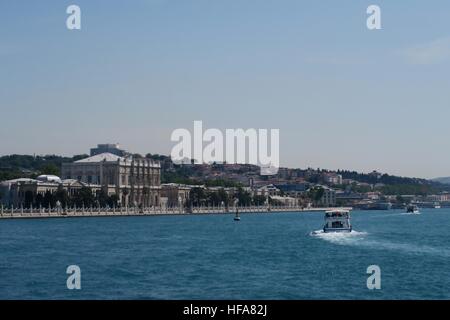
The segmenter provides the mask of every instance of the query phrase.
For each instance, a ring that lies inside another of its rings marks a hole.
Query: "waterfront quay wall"
[[[47,218],[82,217],[142,216],[173,215],[221,214],[235,214],[237,210],[240,213],[256,213],[279,212],[307,212],[316,211],[321,212],[336,208],[307,208],[296,206],[243,206],[226,208],[224,207],[196,207],[189,209],[176,207],[170,208],[153,207],[145,208],[131,207],[109,208],[90,207],[90,208],[79,207],[67,208],[15,208],[13,207],[7,208],[0,206],[0,219],[6,219]],[[350,210],[352,208],[343,208]]]

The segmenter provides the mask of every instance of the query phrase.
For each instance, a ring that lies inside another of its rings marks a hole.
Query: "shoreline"
[[[87,210],[83,209],[79,210],[81,211],[68,209],[64,210],[50,210],[48,211],[43,209],[30,212],[30,209],[2,209],[0,216],[0,220],[5,219],[32,219],[55,218],[68,218],[91,217],[140,217],[163,216],[178,216],[201,215],[211,215],[222,214],[234,215],[236,211],[236,207],[227,211],[220,208],[213,208],[203,209],[197,208],[190,212],[176,208],[162,210],[150,209],[140,211],[134,208],[108,209],[102,209],[100,210],[91,208]],[[336,209],[336,207],[310,208],[292,207],[278,207],[269,209],[266,207],[244,207],[238,208],[240,214],[260,214],[269,213],[292,212],[323,212],[329,210]],[[352,207],[346,207],[342,209],[352,210]]]

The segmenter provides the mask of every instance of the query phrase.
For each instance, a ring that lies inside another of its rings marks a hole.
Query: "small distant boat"
[[[406,211],[407,213],[420,214],[419,209],[417,205],[413,205],[411,204],[407,206]]]
[[[434,204],[434,208],[436,209],[440,209],[441,207],[440,203],[439,202],[435,202]]]
[[[236,214],[234,218],[235,221],[240,221],[239,211],[237,210],[236,209]]]
[[[324,233],[337,232],[351,232],[352,228],[350,220],[350,214],[349,210],[335,209],[336,210],[325,211],[325,223],[323,229]]]

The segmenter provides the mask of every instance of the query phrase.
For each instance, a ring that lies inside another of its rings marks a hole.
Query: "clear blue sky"
[[[450,34],[450,1],[369,1],[229,0],[45,1],[0,1],[0,154],[41,154],[52,153],[69,155],[85,153],[97,143],[118,142],[131,152],[170,154],[170,133],[177,128],[192,128],[194,120],[202,120],[207,128],[280,128],[280,158],[282,166],[354,169],[364,171],[377,170],[394,174],[423,177],[450,176]],[[382,30],[370,31],[366,28],[366,7],[371,4],[380,5],[382,12]],[[78,4],[82,11],[82,31],[66,30],[66,6]]]

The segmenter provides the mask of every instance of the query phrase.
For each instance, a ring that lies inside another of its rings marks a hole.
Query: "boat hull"
[[[323,229],[324,233],[348,233],[352,231],[352,228],[325,228]]]

